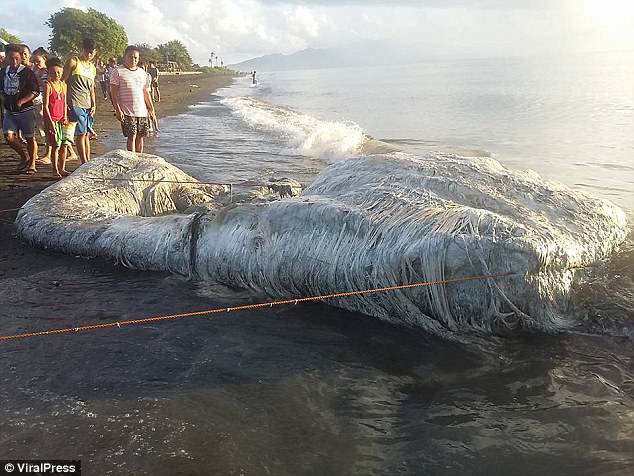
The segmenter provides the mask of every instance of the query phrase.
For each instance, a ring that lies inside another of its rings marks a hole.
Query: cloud
[[[156,44],[176,39],[183,41],[196,62],[205,65],[211,51],[220,56],[227,64],[269,53],[289,53],[306,48],[337,48],[381,42],[428,56],[485,56],[537,54],[554,50],[597,49],[619,43],[634,44],[631,23],[624,22],[615,30],[615,23],[599,25],[596,14],[590,15],[587,5],[623,4],[624,0],[315,0],[189,0],[178,2],[171,0],[98,0],[32,1],[5,0],[3,26],[19,35],[30,44],[39,46],[48,42],[49,30],[43,25],[51,13],[65,6],[97,9],[114,18],[126,28],[130,41]]]
[[[556,6],[557,0],[261,0],[261,2],[270,5],[291,4],[307,6],[337,6],[372,7],[376,6],[399,7],[413,7],[421,9],[426,8],[456,8],[485,9],[518,9],[522,10],[529,9],[541,9]]]

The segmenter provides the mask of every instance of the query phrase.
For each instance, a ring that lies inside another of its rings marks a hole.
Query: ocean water
[[[165,121],[170,138],[161,140],[154,150],[200,176],[238,181],[270,174],[284,174],[307,179],[329,161],[376,149],[363,150],[364,140],[372,138],[407,152],[426,153],[437,150],[465,155],[491,155],[510,168],[534,170],[546,178],[558,180],[576,189],[609,199],[630,211],[634,208],[634,52],[572,56],[563,58],[488,60],[423,64],[394,67],[372,67],[266,73],[259,74],[258,88],[250,87],[250,78],[243,78],[185,115]],[[193,148],[182,148],[182,138],[190,138]]]
[[[323,305],[304,305],[63,337],[34,339],[0,346],[4,366],[0,373],[0,455],[80,458],[90,474],[595,474],[622,475],[634,471],[634,244],[631,238],[611,260],[599,264],[577,284],[572,310],[579,324],[561,335],[530,334],[457,344]],[[357,155],[399,150],[417,154],[441,151],[473,156],[490,155],[511,168],[529,168],[572,187],[613,201],[632,213],[634,207],[634,55],[598,54],[558,59],[523,59],[433,63],[396,67],[262,73],[255,88],[245,76],[181,115],[161,120],[162,134],[147,147],[201,180],[234,184],[237,191],[273,177],[291,177],[307,183],[328,163]],[[64,265],[27,278],[2,278],[3,333],[131,318],[255,302],[266,298],[218,285],[191,282],[175,276],[122,270],[106,263],[68,258]]]

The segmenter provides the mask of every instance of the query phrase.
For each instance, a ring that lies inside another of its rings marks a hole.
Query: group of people
[[[140,63],[140,49],[132,44],[125,49],[122,64],[118,66],[115,58],[109,58],[107,65],[100,61],[94,64],[97,52],[94,39],[87,38],[82,41],[79,55],[70,57],[65,63],[57,57],[50,56],[42,47],[32,52],[27,45],[10,44],[5,47],[5,58],[0,71],[0,99],[2,103],[2,129],[7,142],[18,154],[21,160],[17,171],[29,175],[35,174],[38,148],[35,136],[38,129],[46,137],[47,153],[44,159],[49,158],[55,174],[61,178],[67,176],[66,159],[76,145],[79,162],[86,163],[91,157],[90,138],[94,136],[94,123],[96,108],[96,81],[100,83],[104,99],[110,100],[117,119],[127,140],[127,147],[129,151],[143,152],[144,140],[156,118],[153,100],[161,101],[158,86],[158,69],[153,62],[147,70]]]

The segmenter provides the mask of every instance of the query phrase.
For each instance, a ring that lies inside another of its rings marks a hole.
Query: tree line
[[[99,57],[105,60],[110,57],[121,58],[128,43],[128,36],[122,25],[112,18],[97,10],[90,8],[86,11],[74,8],[66,7],[52,14],[45,24],[51,28],[51,34],[49,40],[49,50],[62,59],[78,53],[78,48],[82,39],[88,37],[94,39],[97,45]],[[140,50],[142,59],[146,62],[154,62],[160,64],[177,63],[181,69],[192,69],[192,59],[185,45],[180,40],[173,40],[153,47],[146,43],[137,44]],[[22,43],[19,38],[0,27],[0,37],[11,43]]]

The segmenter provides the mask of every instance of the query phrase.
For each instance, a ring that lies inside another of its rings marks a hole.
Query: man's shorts
[[[12,133],[17,134],[21,131],[23,138],[30,138],[34,136],[35,126],[35,117],[33,109],[30,109],[26,111],[16,112],[12,112],[5,110],[3,121],[3,130],[4,134]]]
[[[72,106],[69,111],[68,116],[69,123],[70,122],[76,123],[75,132],[75,136],[87,134],[92,126],[93,120],[89,113],[90,110],[85,108],[76,107]]]
[[[60,122],[53,122],[54,129],[53,130],[54,134],[52,134],[50,130],[47,134],[47,140],[49,145],[58,147],[62,145],[73,144],[74,133],[75,127],[74,123],[70,123],[65,125]]]
[[[130,116],[124,115],[121,124],[123,135],[126,137],[130,137],[135,135],[139,137],[146,137],[148,132],[149,122],[147,117],[140,117]]]

